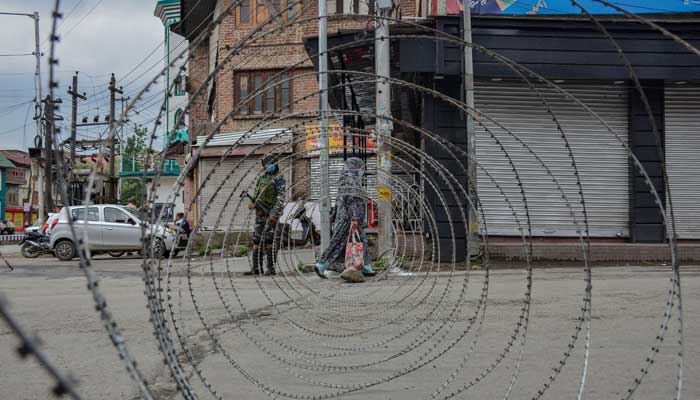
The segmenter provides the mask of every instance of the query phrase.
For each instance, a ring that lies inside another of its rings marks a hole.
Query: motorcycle
[[[26,258],[35,258],[45,254],[51,254],[52,252],[50,248],[50,241],[49,236],[36,231],[26,233],[19,245],[21,254]]]
[[[300,234],[292,234],[291,224],[285,222],[280,228],[281,233],[279,242],[281,247],[285,248],[289,246],[303,246],[309,244],[318,245],[320,242],[320,234],[311,218],[307,215],[307,211],[302,202],[299,202],[295,210],[290,216],[290,220],[298,220],[302,228]]]
[[[286,248],[290,246],[303,246],[311,243],[315,246],[320,243],[320,234],[312,220],[308,215],[303,201],[297,201],[294,212],[289,216],[289,220],[298,220],[302,228],[301,233],[296,235],[292,234],[291,223],[281,223],[276,229],[268,231],[267,235],[264,239],[266,243],[272,243],[276,240],[280,248]],[[241,191],[240,198],[246,197],[254,204],[256,215],[260,216],[269,215],[269,210],[255,201],[253,197],[246,191]]]

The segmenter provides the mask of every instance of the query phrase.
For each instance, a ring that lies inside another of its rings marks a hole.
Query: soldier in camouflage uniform
[[[333,227],[333,234],[329,245],[313,268],[320,277],[327,278],[327,269],[336,269],[334,264],[341,260],[344,255],[349,233],[351,226],[358,228],[361,240],[364,245],[364,267],[362,273],[366,275],[373,275],[368,249],[368,242],[365,230],[367,223],[365,218],[367,197],[364,190],[362,180],[364,163],[361,159],[354,157],[346,160],[340,179],[336,203],[336,215]],[[343,271],[343,274],[356,272],[360,271]],[[352,281],[359,281],[359,279],[352,279]],[[343,267],[339,266],[341,271]]]
[[[277,223],[284,209],[284,199],[286,182],[283,176],[279,173],[279,167],[274,156],[269,155],[262,158],[262,162],[265,172],[257,181],[252,202],[248,205],[249,209],[255,209],[256,214],[253,238],[252,269],[244,274],[249,275],[257,275],[263,271],[263,259],[266,258],[266,264],[265,275],[275,275],[276,252],[273,247],[275,237],[278,236]]]

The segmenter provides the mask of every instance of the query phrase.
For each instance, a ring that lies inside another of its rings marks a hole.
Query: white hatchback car
[[[147,241],[142,240],[142,221],[134,211],[120,205],[101,204],[99,205],[63,207],[58,216],[58,222],[52,227],[50,235],[50,246],[57,258],[63,261],[68,261],[78,256],[77,247],[72,236],[69,223],[69,209],[77,237],[83,239],[92,254],[107,253],[132,252],[141,251],[145,242],[155,257],[162,257],[176,245],[176,236],[172,229],[161,226],[146,224],[145,232]],[[153,236],[155,241],[151,242],[149,236]]]

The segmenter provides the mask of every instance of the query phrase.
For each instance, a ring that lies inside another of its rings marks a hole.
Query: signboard
[[[317,154],[320,149],[320,126],[316,124],[311,125],[305,125],[306,138],[305,141],[305,150],[310,154]],[[329,152],[334,153],[343,152],[344,140],[344,135],[342,127],[338,124],[329,124]],[[376,150],[376,145],[372,139],[367,135],[365,149],[371,151]],[[348,136],[347,139],[348,150],[352,150],[353,139],[357,140],[359,139],[356,134],[355,136]]]
[[[581,10],[569,0],[469,0],[472,14],[581,14]],[[630,12],[639,13],[700,12],[700,2],[679,0],[675,1],[663,0],[638,0],[623,2],[610,2]],[[620,12],[599,2],[592,0],[581,0],[577,1],[591,14],[615,14]],[[445,2],[447,14],[452,15],[461,13],[463,6],[463,0],[433,0],[435,11],[443,9],[439,3]]]

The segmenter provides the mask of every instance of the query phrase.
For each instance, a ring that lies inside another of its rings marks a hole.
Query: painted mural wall
[[[581,10],[572,4],[571,0],[469,0],[473,14],[580,14]],[[622,1],[610,1],[610,3],[634,13],[657,13],[680,12],[700,12],[700,1],[690,0],[624,0]],[[579,0],[580,4],[593,14],[614,14],[619,12],[614,9],[594,0]],[[463,6],[463,0],[433,0],[437,3],[446,1],[445,7],[448,15],[461,13]],[[435,4],[434,10],[444,9],[440,4]]]

